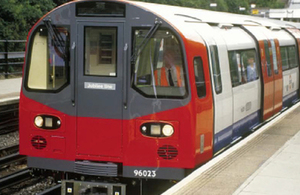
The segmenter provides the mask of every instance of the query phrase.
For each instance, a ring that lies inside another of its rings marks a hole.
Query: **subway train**
[[[70,2],[54,9],[39,20],[29,32],[26,49],[26,54],[20,99],[20,153],[28,156],[28,166],[36,170],[49,170],[62,175],[62,194],[75,194],[79,191],[98,191],[105,194],[129,194],[128,189],[137,182],[154,179],[173,180],[181,180],[191,170],[208,161],[233,142],[299,100],[299,65],[300,25],[296,23],[266,19],[251,16],[133,1],[117,0],[104,1],[98,0],[80,0]]]

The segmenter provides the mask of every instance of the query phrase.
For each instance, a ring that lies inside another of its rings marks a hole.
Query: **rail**
[[[24,62],[25,50],[25,46],[26,40],[0,40],[0,78],[6,78],[17,77],[22,75],[22,67]],[[22,51],[15,51],[17,50],[21,50],[22,48]]]
[[[38,195],[49,195],[56,194],[60,194],[61,190],[61,184],[59,184],[42,192],[37,194]]]
[[[12,101],[3,103],[0,103],[0,135],[10,133],[8,132],[18,131],[19,123],[19,116],[18,118],[19,112],[18,108],[19,104],[19,101],[17,100]]]
[[[14,153],[16,154],[13,154],[6,156],[2,158],[0,158],[0,167],[6,167],[4,166],[8,165],[18,162],[23,162],[25,161],[26,163],[26,156],[21,155],[18,153]]]
[[[8,188],[15,185],[27,180],[31,179],[32,177],[29,169],[25,169],[20,171],[4,177],[2,178],[0,178],[0,191],[6,188]]]
[[[14,144],[16,145],[12,145],[4,148],[0,148],[0,157],[2,157],[2,154],[6,154],[5,155],[9,154],[13,154],[19,152],[19,144]]]

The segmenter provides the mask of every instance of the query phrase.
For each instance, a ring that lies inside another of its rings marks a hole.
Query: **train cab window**
[[[259,78],[258,73],[256,55],[254,48],[253,50],[242,50],[230,51],[229,56],[230,72],[231,76],[232,86],[235,87],[245,83],[251,82],[256,80]]]
[[[211,47],[210,45],[210,52],[212,67],[213,73],[214,85],[216,93],[218,94],[222,92],[222,85],[220,69],[218,54],[218,50],[216,45],[212,45]]]
[[[280,47],[280,51],[282,62],[282,64],[283,70],[287,70],[296,67],[298,67],[298,61],[296,60],[297,58],[296,50],[295,46],[283,46],[285,47]]]
[[[199,98],[202,98],[206,96],[206,90],[204,74],[202,59],[200,57],[196,57],[195,59],[194,57],[194,67],[195,77],[197,92]]]
[[[272,55],[273,57],[273,65],[274,73],[277,74],[279,73],[278,70],[277,56],[275,43],[274,40],[271,40]]]
[[[266,65],[267,70],[267,74],[268,76],[272,76],[271,61],[271,54],[270,52],[271,48],[269,46],[268,41],[265,40],[264,42],[265,50],[265,55],[267,63],[267,67]]]
[[[27,88],[36,90],[40,90],[55,91],[60,89],[64,87],[69,81],[69,38],[70,36],[68,28],[64,27],[55,27],[51,25],[49,30],[44,26],[40,27],[34,32],[30,42],[29,57],[27,62],[29,63],[29,70],[27,80]],[[60,37],[59,39],[56,37]]]
[[[116,51],[117,51],[116,47],[117,43],[116,44],[117,29],[114,27],[85,27],[85,75],[102,76],[108,76],[112,77],[116,76],[116,55],[117,57]]]
[[[133,29],[133,51],[132,64],[133,68],[132,77],[132,84],[133,88],[146,97],[171,98],[184,98],[187,94],[185,79],[185,72],[182,53],[180,44],[176,36],[171,31],[163,29],[158,29],[143,48],[139,46],[144,42],[149,29]]]

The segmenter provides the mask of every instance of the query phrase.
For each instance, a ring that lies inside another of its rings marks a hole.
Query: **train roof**
[[[133,5],[137,6],[143,9],[159,16],[165,19],[174,24],[178,22],[200,22],[214,24],[219,25],[217,24],[238,25],[260,25],[275,29],[280,28],[300,28],[300,25],[297,23],[283,21],[271,19],[257,17],[253,16],[236,14],[230,13],[213,11],[201,9],[183,7],[167,5],[142,2],[134,1],[128,1],[124,0],[121,2],[126,2]]]

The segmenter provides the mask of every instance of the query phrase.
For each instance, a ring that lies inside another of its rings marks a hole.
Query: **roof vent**
[[[196,17],[183,14],[174,14],[175,16],[179,16],[184,17],[195,20],[195,21],[202,22],[202,20]]]
[[[218,27],[221,29],[232,29],[233,27],[233,25],[231,24],[227,24],[221,23],[217,25],[219,26]]]
[[[282,29],[278,26],[271,26],[268,28],[272,31],[278,31]]]

